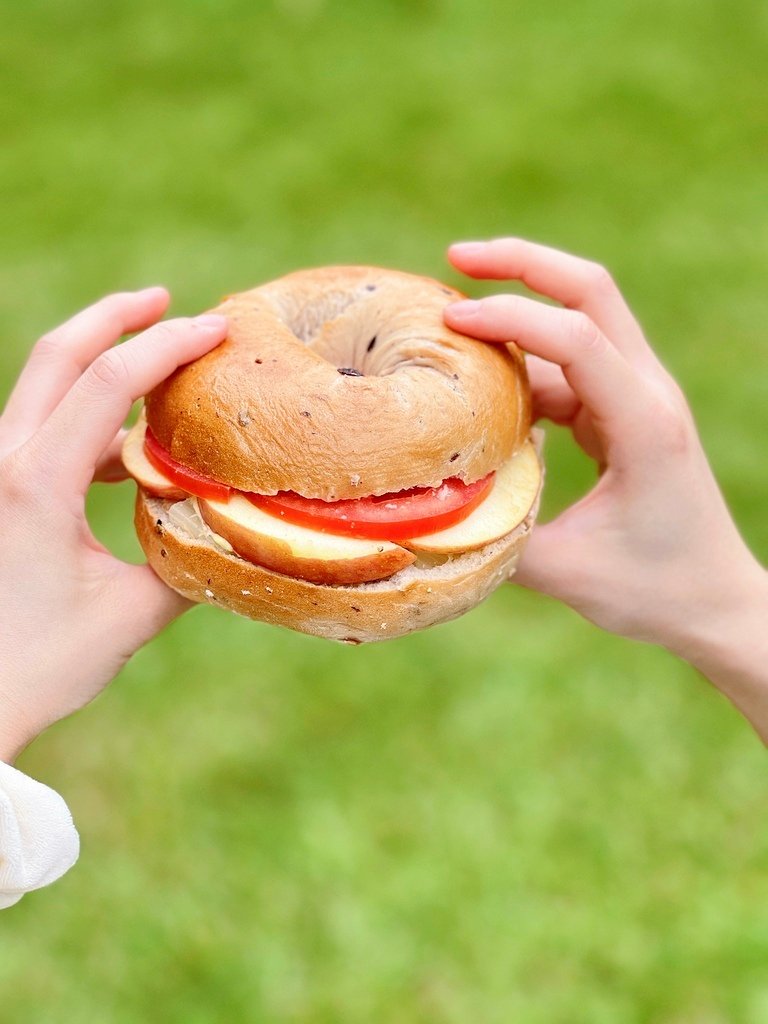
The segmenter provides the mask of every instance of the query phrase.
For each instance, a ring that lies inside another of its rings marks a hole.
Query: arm
[[[731,577],[732,591],[724,590],[721,603],[710,620],[695,618],[683,627],[679,635],[666,644],[671,651],[689,662],[713,683],[742,713],[751,723],[765,744],[768,745],[768,573],[755,562],[745,565],[743,571],[735,570]]]
[[[451,328],[492,343],[516,342],[527,354],[536,416],[569,426],[577,443],[596,462],[600,477],[591,492],[551,522],[535,528],[515,580],[562,600],[603,629],[662,645],[700,669],[745,715],[768,744],[768,577],[741,539],[714,478],[684,396],[651,349],[609,274],[596,264],[516,238],[454,245],[448,255],[457,268],[474,277],[516,280],[561,304],[559,308],[517,295],[501,295],[449,305],[444,316]]]

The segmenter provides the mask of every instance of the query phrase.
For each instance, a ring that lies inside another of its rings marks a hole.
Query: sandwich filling
[[[323,584],[340,585],[366,582],[391,576],[420,556],[451,556],[478,549],[511,533],[523,520],[536,501],[541,483],[540,463],[533,444],[528,441],[495,472],[469,484],[451,477],[437,487],[416,487],[390,494],[327,502],[284,491],[271,496],[244,492],[182,466],[159,444],[142,417],[127,437],[122,454],[127,470],[147,492],[170,501],[184,501],[194,496],[204,522],[243,558],[285,574]]]
[[[200,498],[229,502],[233,495],[241,494],[263,511],[297,525],[307,526],[322,532],[363,537],[370,539],[403,540],[435,532],[461,522],[477,507],[490,491],[495,474],[491,473],[469,485],[456,478],[448,478],[438,487],[416,487],[388,494],[329,502],[305,497],[288,490],[269,495],[241,491],[187,469],[169,455],[147,427],[144,442],[144,454],[156,470],[190,494]]]

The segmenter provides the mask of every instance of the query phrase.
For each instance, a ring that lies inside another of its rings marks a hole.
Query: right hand
[[[687,656],[693,619],[698,631],[717,630],[766,577],[740,537],[712,473],[683,393],[656,357],[608,272],[594,263],[523,240],[508,238],[488,242],[456,244],[448,251],[452,264],[472,277],[516,280],[563,305],[562,309],[511,293],[448,305],[445,322],[454,330],[488,342],[515,342],[526,352],[536,416],[569,426],[576,441],[595,462],[600,477],[591,491],[552,522],[535,527],[514,580],[560,599],[602,628],[628,637],[658,643]]]
[[[86,704],[110,681],[130,656],[190,604],[162,583],[147,565],[133,565],[114,557],[92,534],[85,515],[85,497],[92,480],[117,480],[126,474],[120,468],[121,427],[134,402],[172,373],[179,366],[203,355],[224,339],[228,325],[223,315],[156,323],[169,303],[167,291],[157,288],[107,297],[47,335],[34,347],[0,418],[0,518],[3,524],[0,571],[4,599],[0,608],[0,760],[11,761],[42,729]],[[115,347],[122,334],[148,327],[143,333]]]

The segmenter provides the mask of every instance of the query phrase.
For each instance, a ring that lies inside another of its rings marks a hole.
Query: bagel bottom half
[[[538,509],[538,499],[517,528],[502,538],[474,551],[441,558],[422,558],[388,578],[364,584],[337,586],[321,585],[277,573],[233,555],[207,537],[193,534],[168,517],[172,502],[157,498],[138,488],[135,519],[137,534],[151,567],[164,582],[191,601],[217,605],[247,617],[348,644],[359,644],[397,637],[455,618],[477,605],[513,573],[532,528]]]

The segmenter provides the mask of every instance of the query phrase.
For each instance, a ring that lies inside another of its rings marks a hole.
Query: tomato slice
[[[495,474],[491,473],[480,480],[467,485],[457,478],[448,478],[440,486],[432,488],[419,487],[383,495],[329,502],[318,499],[309,499],[288,491],[269,496],[245,492],[245,497],[262,510],[297,525],[309,527],[318,531],[344,535],[351,534],[368,539],[398,541],[425,535],[452,526],[466,518],[486,496],[492,485]]]
[[[495,474],[491,473],[479,480],[467,485],[457,478],[449,478],[436,488],[418,487],[387,494],[332,502],[306,498],[287,490],[271,496],[248,492],[238,492],[264,511],[294,524],[333,534],[352,535],[375,540],[406,540],[442,530],[461,522],[481,503],[491,489]],[[228,502],[234,489],[227,485],[191,470],[175,460],[159,443],[148,427],[145,436],[144,448],[148,461],[168,479],[190,494],[203,498]]]
[[[233,489],[227,485],[211,479],[184,466],[172,458],[168,452],[161,446],[149,428],[146,429],[144,448],[148,460],[155,468],[182,489],[198,497],[228,502]]]

